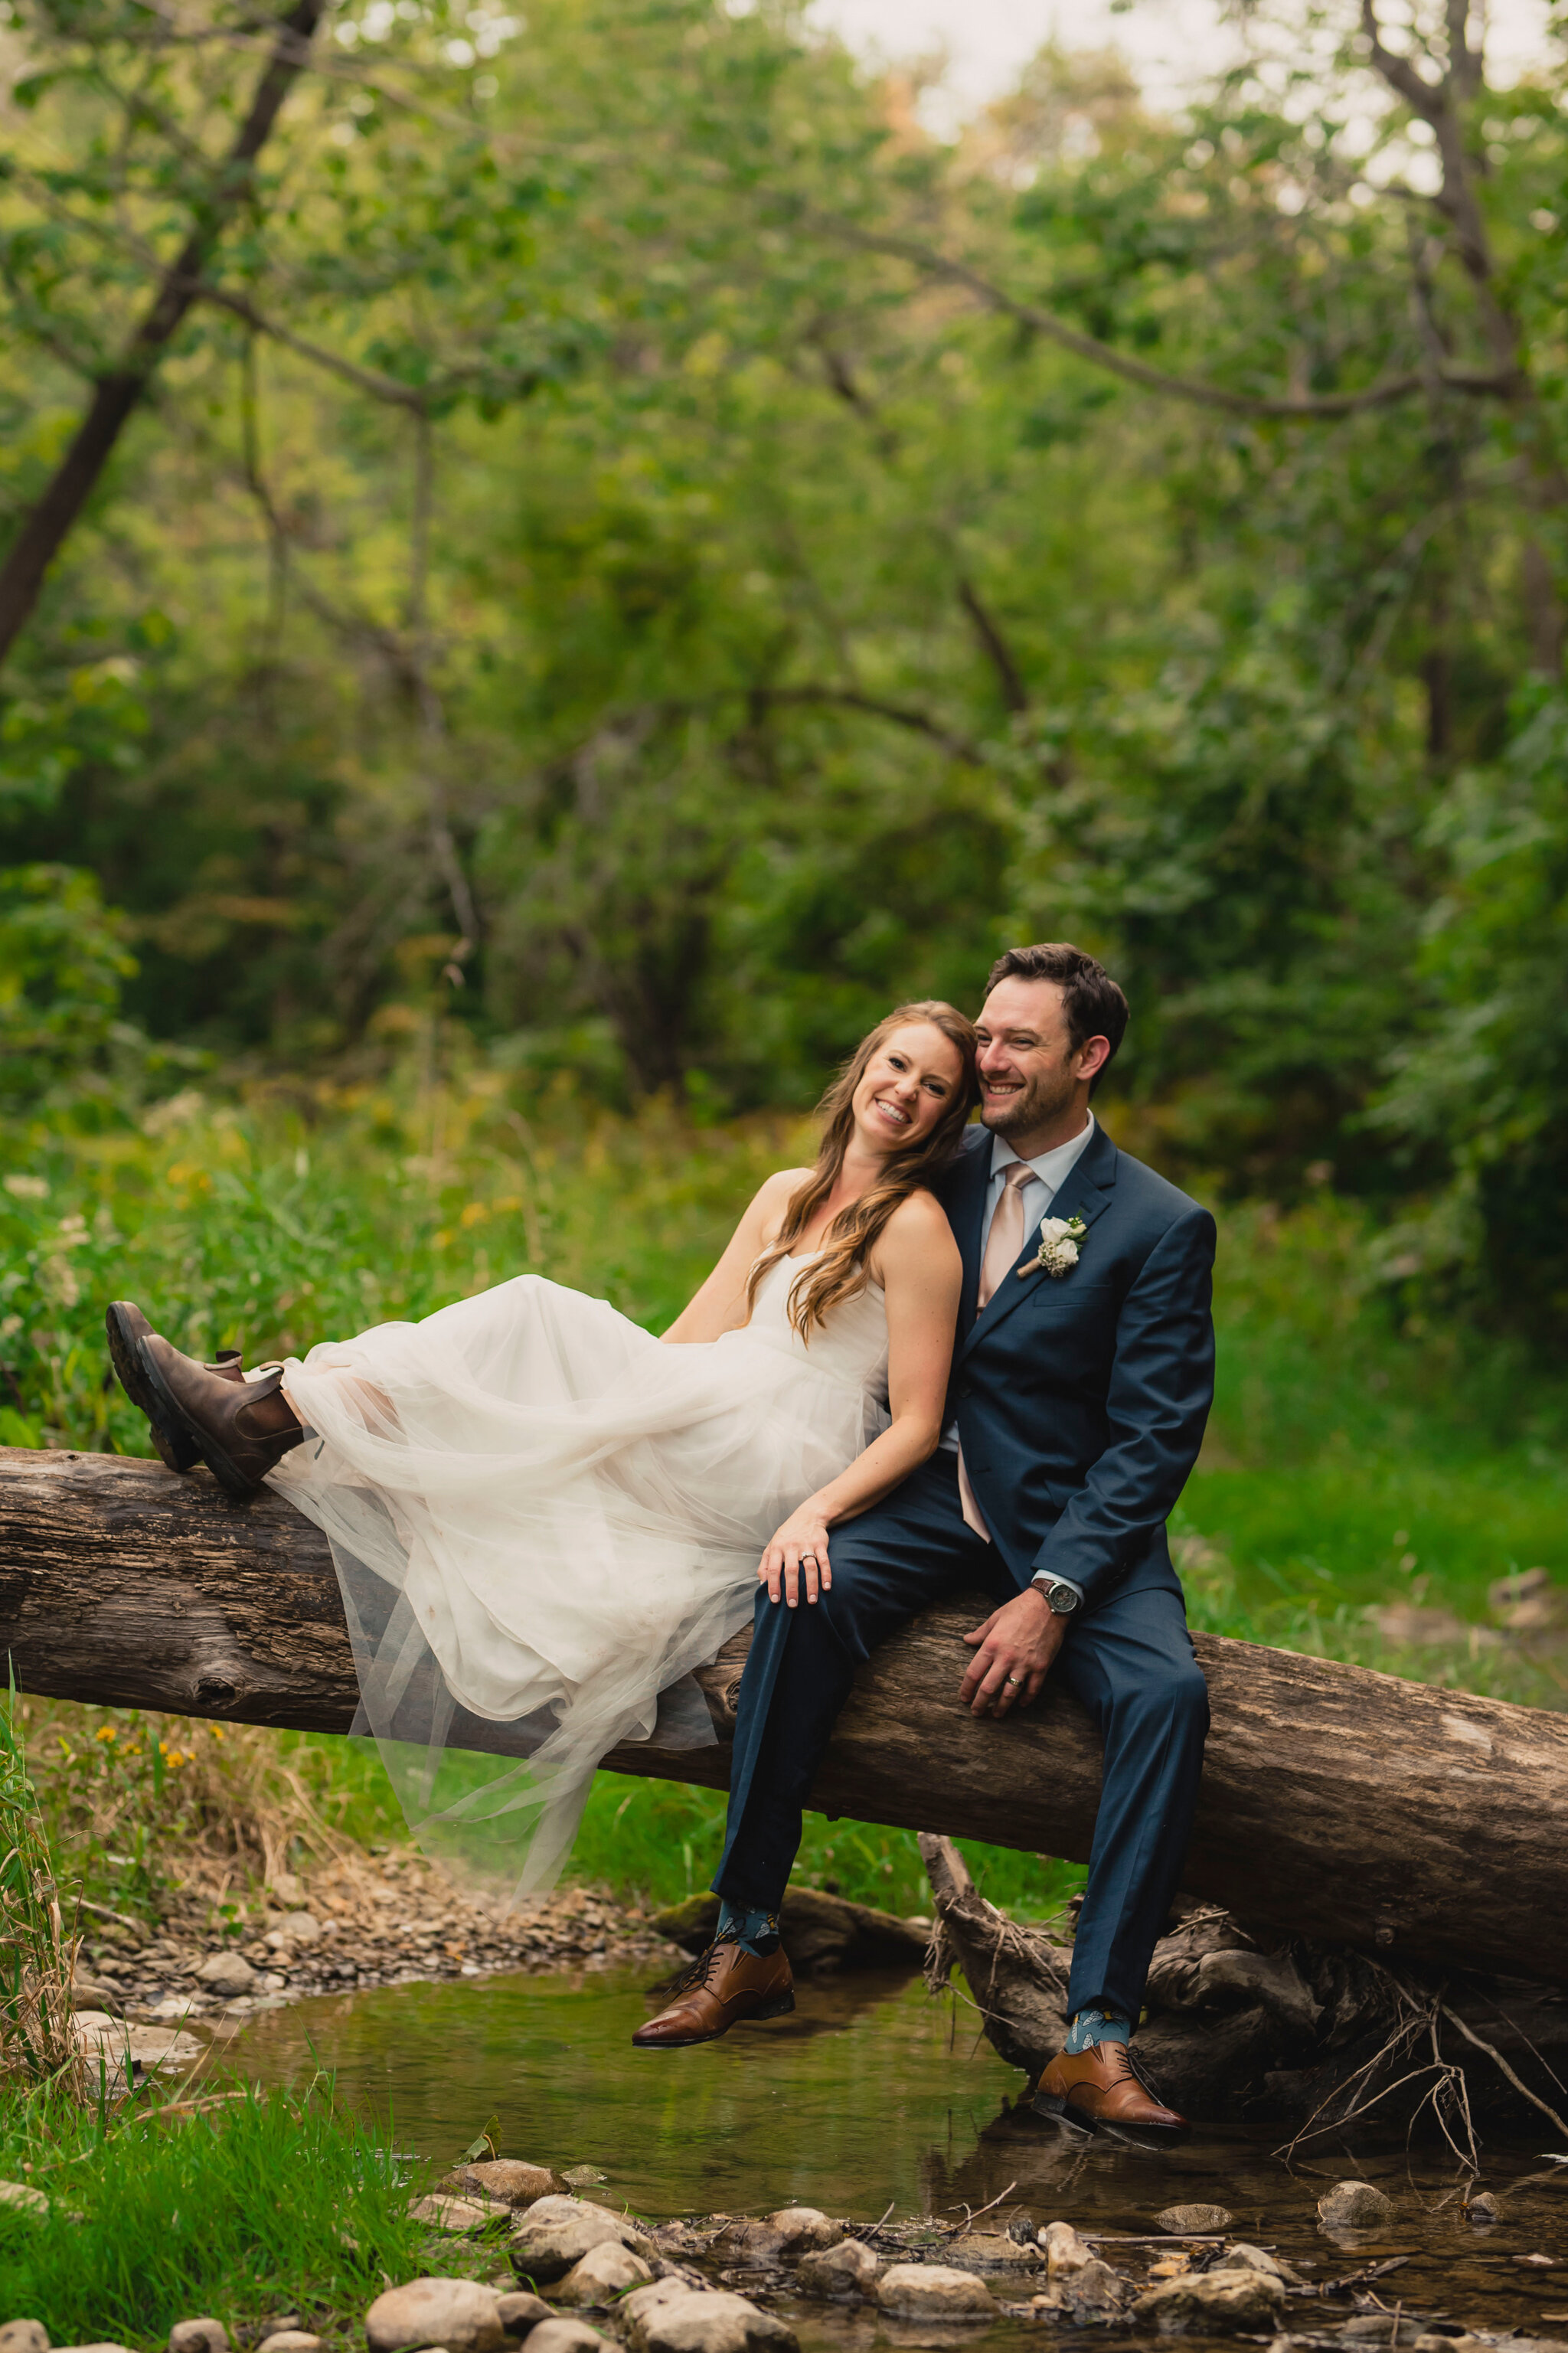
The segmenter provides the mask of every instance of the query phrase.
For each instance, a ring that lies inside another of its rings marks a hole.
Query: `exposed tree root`
[[[1568,2140],[1559,2067],[1568,2069],[1568,2002],[1556,1989],[1472,1972],[1423,1973],[1394,1969],[1361,1950],[1310,1943],[1246,1925],[1216,1906],[1178,1905],[1182,1915],[1155,1949],[1137,2046],[1167,2099],[1197,2118],[1279,2122],[1291,2129],[1283,2156],[1369,2119],[1401,2122],[1411,2135],[1436,2130],[1467,2168],[1479,2171],[1481,2126],[1520,2129],[1542,2116]],[[1004,2059],[1035,2077],[1061,2042],[1069,1936],[1016,1924],[979,1894],[951,1841],[924,1834],[920,1841],[934,1897],[935,1920],[925,1971],[929,1988],[952,1989],[952,1971],[961,1970],[984,2031]]]

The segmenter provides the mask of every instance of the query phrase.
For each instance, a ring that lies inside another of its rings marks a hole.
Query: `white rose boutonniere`
[[[1019,1270],[1021,1276],[1039,1271],[1057,1280],[1064,1279],[1079,1263],[1081,1244],[1089,1231],[1084,1221],[1076,1216],[1068,1220],[1048,1216],[1040,1221],[1038,1252]]]

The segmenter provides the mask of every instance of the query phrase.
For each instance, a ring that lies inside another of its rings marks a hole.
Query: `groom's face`
[[[988,996],[977,1024],[977,1062],[982,1093],[981,1114],[984,1126],[1010,1142],[1050,1127],[1072,1108],[1082,1082],[1083,1049],[1072,1047],[1060,987],[1055,982],[1009,977],[1000,981]]]

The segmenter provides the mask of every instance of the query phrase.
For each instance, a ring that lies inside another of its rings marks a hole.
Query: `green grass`
[[[47,2093],[0,2095],[0,2172],[44,2190],[51,2204],[47,2218],[0,2207],[0,2311],[41,2319],[56,2345],[112,2340],[161,2345],[175,2319],[210,2314],[234,2328],[287,2310],[301,2316],[359,2316],[390,2278],[408,2278],[419,2269],[424,2233],[407,2218],[407,2170],[376,2130],[335,2104],[326,2079],[300,2094],[251,2092],[196,2114],[176,2112],[145,2094],[121,2114],[83,2111]]]
[[[656,1330],[672,1316],[710,1265],[740,1208],[766,1171],[809,1150],[806,1130],[777,1120],[696,1128],[658,1108],[627,1121],[576,1098],[560,1081],[540,1093],[492,1064],[433,1053],[416,1074],[174,1100],[138,1129],[17,1138],[0,1206],[0,1441],[147,1451],[143,1428],[107,1376],[100,1318],[108,1297],[138,1296],[163,1329],[196,1353],[238,1343],[252,1360],[390,1317],[412,1317],[520,1271],[536,1271],[599,1293]],[[1325,1195],[1287,1218],[1266,1207],[1224,1208],[1216,1295],[1220,1375],[1210,1440],[1175,1520],[1195,1625],[1558,1705],[1566,1688],[1562,1660],[1461,1641],[1438,1652],[1390,1650],[1366,1618],[1373,1604],[1411,1599],[1487,1627],[1489,1586],[1511,1570],[1542,1565],[1568,1584],[1568,1387],[1473,1333],[1406,1324],[1368,1279],[1362,1213]],[[718,1849],[721,1801],[701,1790],[602,1778],[574,1858],[577,1874],[670,1901],[707,1883]],[[924,1882],[911,1836],[872,1826],[813,1820],[801,1861],[803,1879],[900,1911],[923,1909]],[[393,1834],[395,1806],[376,1759],[351,1743],[282,1741],[335,1824],[367,1840]],[[993,1899],[1025,1913],[1052,1909],[1077,1874],[1008,1851],[970,1850]]]

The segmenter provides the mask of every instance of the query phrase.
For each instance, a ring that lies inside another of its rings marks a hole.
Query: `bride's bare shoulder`
[[[748,1215],[763,1236],[765,1245],[769,1246],[782,1225],[790,1202],[802,1185],[814,1172],[809,1168],[787,1168],[774,1172],[765,1178],[753,1198]]]
[[[889,1271],[929,1273],[934,1268],[957,1270],[961,1263],[957,1244],[945,1212],[931,1193],[921,1188],[911,1193],[899,1205],[889,1220],[879,1242],[878,1256]]]

